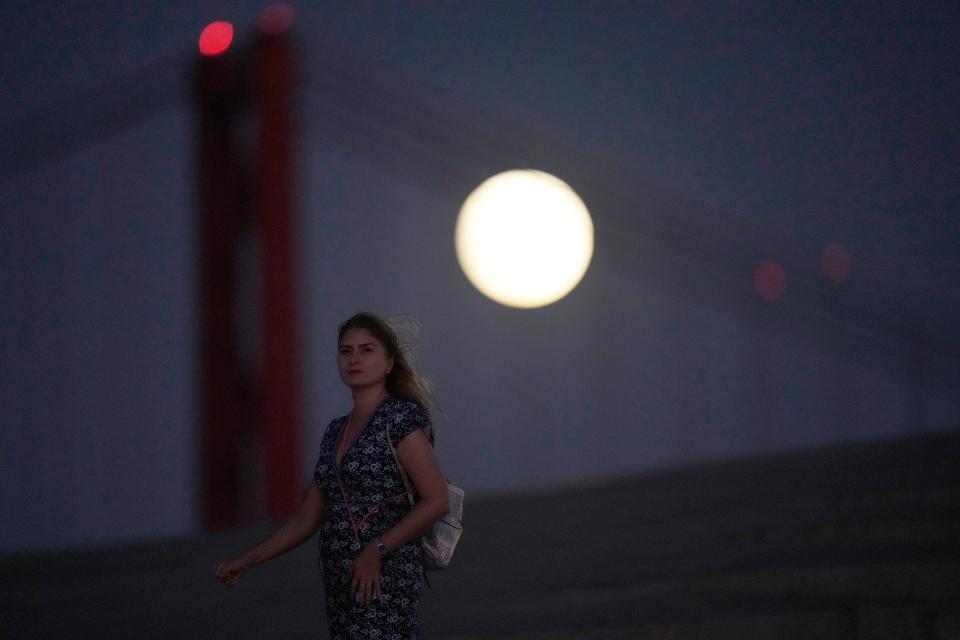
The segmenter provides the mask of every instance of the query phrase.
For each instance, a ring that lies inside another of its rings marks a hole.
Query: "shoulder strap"
[[[386,424],[385,431],[386,439],[400,474],[406,490],[407,498],[412,508],[415,504],[415,502],[409,480],[405,471],[397,456],[391,437],[389,430],[389,423]]]

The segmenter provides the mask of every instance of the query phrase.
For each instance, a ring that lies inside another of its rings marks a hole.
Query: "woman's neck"
[[[353,399],[354,405],[352,413],[355,418],[364,419],[370,415],[389,394],[384,386],[380,386],[353,390]]]

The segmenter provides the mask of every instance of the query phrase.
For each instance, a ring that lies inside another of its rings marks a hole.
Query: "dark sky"
[[[849,249],[855,265],[848,285],[876,298],[904,303],[925,317],[955,317],[960,309],[960,251],[960,152],[960,5],[956,3],[802,3],[456,2],[413,1],[313,3],[298,9],[297,29],[306,45],[321,38],[335,38],[438,89],[497,112],[544,123],[582,141],[630,155],[656,180],[704,203],[750,217],[783,237],[791,255],[770,257],[815,276],[824,244],[837,240]],[[252,28],[261,3],[12,3],[3,5],[0,50],[5,89],[0,110],[5,125],[51,101],[57,101],[131,73],[151,61],[192,51],[201,26],[214,19],[231,19],[242,33]]]

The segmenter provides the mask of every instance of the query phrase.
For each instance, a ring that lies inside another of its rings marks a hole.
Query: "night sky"
[[[453,96],[505,117],[545,124],[579,142],[629,155],[653,180],[709,206],[751,219],[781,241],[760,249],[787,266],[788,276],[816,277],[825,245],[837,241],[849,250],[854,265],[847,286],[873,300],[897,305],[918,323],[943,336],[960,311],[959,254],[960,148],[960,6],[955,3],[765,3],[743,7],[741,3],[515,2],[410,2],[311,3],[297,11],[296,28],[305,49],[326,38],[339,42]],[[59,106],[41,127],[54,130],[76,96],[112,82],[112,95],[98,96],[106,104],[124,99],[124,83],[157,60],[188,61],[201,27],[214,18],[234,21],[240,35],[251,32],[262,3],[204,3],[203,9],[186,3],[12,3],[3,5],[0,63],[6,88],[0,110],[5,127],[15,127],[48,105]],[[186,94],[164,108],[185,108]],[[18,166],[7,150],[4,166]]]

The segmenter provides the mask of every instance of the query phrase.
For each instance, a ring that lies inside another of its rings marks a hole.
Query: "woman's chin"
[[[344,383],[354,392],[374,387],[381,386],[381,381],[373,380],[375,381],[355,379],[349,379]]]

